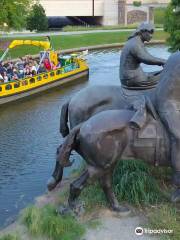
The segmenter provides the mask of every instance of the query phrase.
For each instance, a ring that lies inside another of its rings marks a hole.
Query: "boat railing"
[[[21,79],[15,80],[16,81],[12,81],[5,83],[1,83],[0,86],[0,93],[3,92],[7,92],[7,91],[16,89],[21,87],[25,87],[31,86],[31,85],[41,81],[47,82],[45,81],[50,82],[51,80],[51,78],[53,78],[62,74],[64,74],[74,70],[80,67],[78,63],[71,63],[71,64],[58,68],[57,69],[42,73],[38,74],[34,76]]]

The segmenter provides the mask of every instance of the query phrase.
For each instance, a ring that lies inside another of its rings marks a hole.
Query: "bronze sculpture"
[[[68,103],[63,106],[61,117],[61,125],[60,129],[63,135],[66,136],[64,143],[58,149],[56,166],[53,177],[48,186],[52,190],[61,179],[63,172],[63,168],[72,164],[69,161],[70,152],[74,149],[85,159],[88,164],[88,169],[75,181],[71,185],[69,200],[69,204],[73,207],[75,201],[83,187],[87,184],[88,179],[96,177],[98,178],[105,193],[113,209],[127,214],[128,209],[120,207],[118,204],[111,187],[111,179],[113,170],[117,161],[122,157],[131,157],[143,159],[151,164],[162,165],[172,165],[174,170],[174,177],[173,181],[177,188],[175,192],[172,196],[172,201],[176,202],[180,200],[180,186],[179,135],[180,128],[179,121],[179,106],[180,98],[178,93],[179,89],[180,73],[180,53],[178,52],[170,57],[164,69],[160,75],[160,80],[156,88],[150,89],[154,84],[143,85],[142,93],[139,99],[145,98],[145,105],[150,113],[142,124],[139,124],[139,118],[136,118],[138,126],[140,130],[130,128],[132,120],[138,111],[129,99],[133,99],[131,95],[132,88],[130,91],[130,98],[126,96],[127,94],[122,87],[110,86],[101,86],[101,92],[97,86],[89,88],[83,91]],[[88,98],[88,94],[95,96],[92,102],[84,100]],[[72,129],[69,134],[69,129],[67,123],[68,116],[69,114],[70,126]],[[124,81],[123,88],[128,88],[129,86]],[[139,90],[135,96],[138,99]],[[81,101],[81,105],[76,104]],[[75,111],[73,106],[76,106]],[[143,90],[147,87],[149,89]]]
[[[158,65],[162,66],[165,64],[166,60],[154,57],[148,53],[144,45],[145,41],[149,42],[154,31],[152,24],[142,23],[132,35],[127,42],[122,50],[120,61],[120,73],[121,87],[113,86],[92,86],[81,91],[77,94],[69,101],[63,105],[61,112],[60,131],[64,138],[69,132],[69,128],[67,124],[68,116],[71,128],[84,121],[98,112],[108,109],[121,109],[133,107],[136,112],[131,121],[133,127],[141,128],[146,119],[146,100],[143,95],[151,95],[160,77],[161,71],[148,73],[144,73],[139,63],[145,63],[151,65]],[[89,100],[90,96],[94,97]]]
[[[140,158],[149,163],[150,164],[158,164],[161,166],[165,165],[170,166],[169,153],[169,141],[168,136],[161,122],[157,121],[148,113],[147,122],[141,130],[135,130],[129,127],[129,122],[135,112],[131,110],[106,110],[95,115],[80,125],[73,128],[70,133],[65,139],[64,143],[57,149],[57,162],[59,163],[58,176],[56,175],[57,168],[53,175],[60,183],[62,176],[64,167],[71,166],[72,164],[69,159],[72,150],[76,151],[84,158],[87,163],[87,167],[80,177],[75,180],[70,186],[70,193],[68,201],[71,208],[75,207],[76,199],[80,194],[83,188],[91,181],[98,179],[102,188],[112,209],[121,213],[123,216],[129,213],[129,209],[118,205],[118,202],[112,189],[112,175],[117,162],[123,158]],[[49,187],[56,187],[52,185]]]

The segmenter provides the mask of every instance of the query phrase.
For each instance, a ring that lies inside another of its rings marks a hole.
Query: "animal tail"
[[[69,101],[65,103],[64,103],[61,110],[60,121],[60,133],[61,133],[63,137],[65,137],[69,134],[68,119],[68,113]]]
[[[72,165],[74,161],[70,162],[70,157],[72,150],[76,148],[77,144],[76,138],[80,130],[80,125],[78,125],[70,131],[69,135],[65,138],[64,142],[57,148],[56,157],[56,164],[52,175],[49,179],[47,185],[47,186],[50,191],[54,189],[57,185],[57,184],[61,182],[63,175],[63,171],[64,167],[67,167]]]
[[[59,162],[62,167],[67,167],[72,165],[73,163],[72,161],[71,163],[69,159],[72,151],[72,150],[76,149],[77,145],[77,136],[79,133],[80,129],[80,125],[77,126],[73,128],[65,139],[64,141],[57,150],[57,157]]]

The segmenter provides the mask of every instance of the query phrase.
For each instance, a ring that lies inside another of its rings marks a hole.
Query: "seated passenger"
[[[14,81],[19,79],[17,73],[14,73],[12,77],[13,82]]]
[[[25,77],[32,77],[32,74],[29,68],[26,68],[25,73]]]
[[[7,70],[4,66],[2,62],[0,62],[0,74],[3,75],[3,73]]]
[[[61,63],[60,60],[56,66],[56,68],[60,68],[61,67]]]
[[[8,63],[7,70],[7,74],[9,79],[11,79],[13,75],[13,65],[10,61],[10,63]]]
[[[52,70],[56,70],[57,68],[54,62],[52,62],[51,67]]]
[[[45,58],[44,61],[44,66],[46,69],[46,70],[50,71],[51,69],[51,64],[48,58]]]
[[[38,73],[42,73],[46,72],[46,68],[45,68],[43,63],[42,62],[38,70]]]
[[[0,83],[3,83],[4,81],[3,77],[0,72]]]
[[[36,74],[38,73],[34,70],[32,70],[32,76],[38,75]]]
[[[9,80],[7,73],[8,72],[4,72],[4,77],[3,75],[4,83],[7,83]]]

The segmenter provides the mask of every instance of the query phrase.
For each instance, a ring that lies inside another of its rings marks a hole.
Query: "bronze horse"
[[[69,202],[70,206],[74,205],[75,200],[79,195],[81,191],[91,179],[98,179],[112,208],[117,211],[127,212],[127,209],[123,209],[119,205],[117,200],[112,190],[112,175],[115,167],[118,160],[129,157],[134,158],[140,158],[149,163],[162,166],[171,166],[170,153],[170,145],[168,133],[161,122],[157,113],[156,120],[149,113],[146,125],[140,130],[134,130],[129,127],[129,121],[135,112],[131,110],[125,109],[123,110],[108,110],[97,113],[86,121],[76,126],[72,129],[62,145],[58,149],[56,167],[53,176],[54,181],[50,181],[48,186],[50,190],[55,187],[57,183],[61,181],[63,173],[63,168],[72,165],[69,159],[72,150],[76,151],[84,158],[87,163],[87,170],[76,180],[71,184],[70,189]],[[165,77],[166,83],[176,88],[180,87],[178,81],[180,77],[173,78],[171,79],[172,74],[168,74],[175,71],[180,75],[180,53],[176,53],[170,57],[163,71],[167,72],[168,80],[165,73],[162,78],[153,94],[154,98],[153,99],[154,103],[157,104],[157,111],[160,112],[160,105],[161,95],[160,91],[167,91],[167,86],[163,85],[164,77]]]

